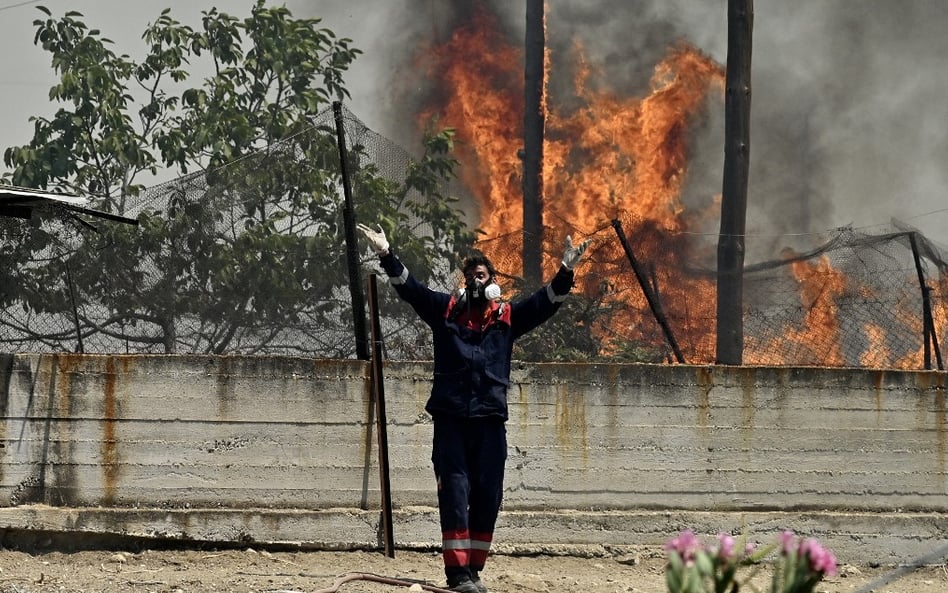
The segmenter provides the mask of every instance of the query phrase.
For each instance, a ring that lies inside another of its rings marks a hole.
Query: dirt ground
[[[372,551],[344,552],[307,551],[273,552],[248,548],[240,550],[147,550],[136,552],[97,551],[29,553],[0,549],[0,593],[128,592],[137,593],[179,593],[223,591],[239,593],[378,593],[429,589],[420,585],[444,586],[439,557],[435,552],[396,551],[394,559]],[[593,593],[665,593],[662,550],[645,550],[614,557],[535,556],[493,555],[482,576],[490,591],[501,593],[544,593],[548,592]],[[823,581],[817,590],[827,593],[943,593],[948,590],[948,572],[943,565],[912,568],[854,566],[841,566],[840,575]],[[353,578],[364,573],[417,583],[414,587]],[[754,581],[765,592],[766,569]]]

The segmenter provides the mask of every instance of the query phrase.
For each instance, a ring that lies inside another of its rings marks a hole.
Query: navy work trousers
[[[502,502],[504,469],[507,456],[506,427],[502,418],[458,418],[439,416],[434,419],[432,458],[437,484],[445,573],[449,582],[455,582],[463,576],[482,570],[488,556],[496,521]]]

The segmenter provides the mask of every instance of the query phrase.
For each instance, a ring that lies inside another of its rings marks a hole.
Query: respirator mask
[[[499,286],[493,282],[486,282],[474,279],[469,279],[466,284],[465,291],[472,304],[482,303],[488,300],[493,300],[499,298],[501,294],[501,290]]]

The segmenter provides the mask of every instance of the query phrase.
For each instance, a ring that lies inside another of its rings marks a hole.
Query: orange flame
[[[586,88],[591,69],[587,65],[578,69],[574,90],[585,106],[568,113],[549,108],[544,155],[544,193],[550,197],[544,217],[555,227],[557,218],[588,232],[600,227],[610,212],[630,211],[643,221],[655,221],[662,230],[682,230],[680,191],[687,165],[685,135],[688,119],[700,111],[711,88],[724,86],[721,66],[688,45],[674,47],[654,72],[651,95],[640,101]],[[515,231],[522,220],[520,150],[522,142],[523,82],[521,77],[522,51],[500,38],[494,17],[480,8],[466,25],[456,30],[449,41],[433,51],[430,76],[440,82],[439,106],[422,111],[419,118],[424,124],[436,115],[443,125],[454,127],[463,166],[459,175],[481,205],[480,229],[491,237]],[[578,59],[582,61],[581,48],[577,47]]]
[[[461,162],[459,178],[480,202],[483,220],[478,226],[490,234],[506,228],[509,223],[523,220],[520,183],[521,165],[517,153],[522,135],[523,83],[518,66],[523,59],[521,50],[510,45],[499,34],[495,17],[478,8],[469,23],[454,32],[450,40],[432,52],[432,78],[437,80],[442,94],[439,103],[444,107],[422,111],[420,120],[424,125],[435,115],[444,126],[455,128],[458,157]]]
[[[651,94],[642,100],[619,97],[608,92],[589,90],[587,82],[590,72],[588,66],[580,69],[575,84],[576,95],[583,100],[584,106],[571,113],[550,111],[550,139],[545,144],[545,185],[550,188],[550,194],[564,197],[549,204],[554,215],[589,231],[600,224],[604,216],[617,211],[631,211],[638,220],[653,222],[658,228],[668,231],[682,231],[682,207],[679,200],[687,164],[685,133],[688,120],[701,110],[711,89],[723,86],[723,73],[719,65],[690,46],[681,45],[671,49],[663,61],[657,65],[651,81]],[[570,162],[570,154],[582,154],[581,168]]]

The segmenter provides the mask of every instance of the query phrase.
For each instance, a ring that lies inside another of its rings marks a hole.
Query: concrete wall
[[[526,551],[659,545],[685,527],[709,534],[722,530],[742,531],[766,542],[784,527],[821,538],[846,562],[910,563],[948,545],[945,372],[581,364],[517,365],[511,390],[506,495],[495,548]],[[379,477],[377,437],[366,362],[273,357],[103,356],[60,355],[0,355],[0,529],[115,534],[221,542],[267,542],[333,548],[379,546]],[[431,424],[423,409],[429,388],[430,364],[389,361],[384,370],[395,538],[399,546],[434,547],[440,543],[430,455]]]

